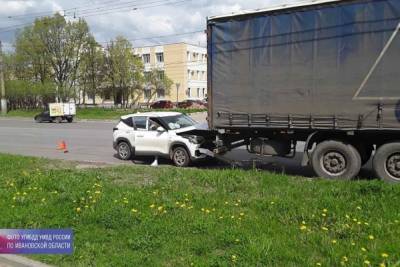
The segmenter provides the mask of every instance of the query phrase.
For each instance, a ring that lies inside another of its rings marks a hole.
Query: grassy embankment
[[[116,167],[101,169],[78,170],[70,163],[23,157],[0,155],[0,228],[73,228],[75,232],[75,252],[73,256],[33,256],[39,260],[56,265],[67,266],[229,266],[369,266],[398,266],[400,258],[400,187],[377,181],[334,182],[294,177],[255,171],[229,170],[179,169],[167,167],[153,168],[141,166]]]
[[[77,109],[77,118],[85,120],[102,120],[117,119],[124,115],[132,113],[140,112],[153,111],[174,111],[188,114],[206,111],[203,109],[185,109],[163,110],[152,110],[146,109],[142,110],[122,109],[114,109],[92,108],[87,108],[85,109]],[[7,115],[9,117],[17,117],[32,118],[43,110],[37,110],[14,110],[10,111]]]

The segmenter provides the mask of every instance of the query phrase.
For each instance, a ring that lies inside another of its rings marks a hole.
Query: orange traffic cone
[[[64,153],[68,153],[70,151],[68,151],[66,142],[63,140],[58,144],[58,148],[56,149],[63,151]]]

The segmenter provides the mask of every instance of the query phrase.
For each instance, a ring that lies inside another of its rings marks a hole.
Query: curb
[[[15,255],[7,254],[2,254],[4,255],[0,255],[0,267],[50,267],[52,266],[39,262],[23,257]]]

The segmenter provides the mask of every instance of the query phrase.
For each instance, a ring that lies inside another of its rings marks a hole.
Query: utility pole
[[[0,40],[0,94],[1,98],[0,102],[1,108],[1,113],[4,115],[6,115],[7,111],[7,102],[5,97],[5,93],[4,76],[4,72],[3,59],[2,48],[2,44]]]
[[[179,100],[179,93],[180,83],[176,83],[176,106],[178,106]]]

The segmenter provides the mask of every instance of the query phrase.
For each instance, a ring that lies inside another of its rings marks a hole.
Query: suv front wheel
[[[175,166],[180,167],[185,167],[189,166],[191,160],[189,155],[187,151],[184,147],[178,147],[174,149],[172,155],[172,159]]]
[[[130,145],[127,142],[123,141],[118,144],[117,149],[118,155],[121,160],[130,160],[132,156],[132,153]]]

